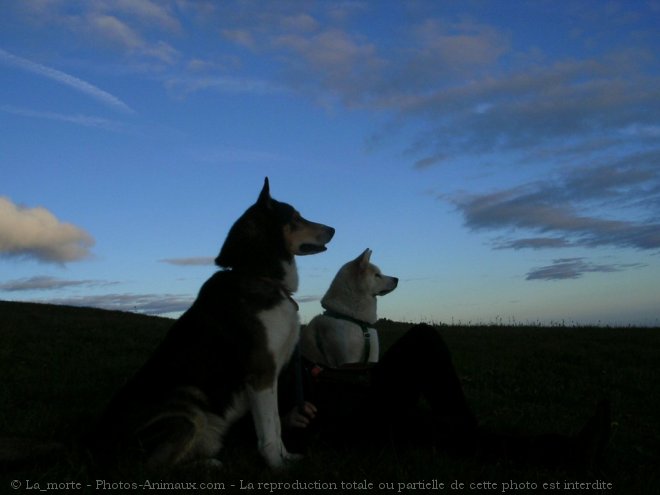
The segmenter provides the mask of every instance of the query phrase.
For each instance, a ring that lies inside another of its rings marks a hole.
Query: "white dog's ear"
[[[362,253],[361,253],[355,261],[357,262],[360,269],[360,270],[364,270],[369,266],[371,254],[372,254],[372,250],[368,248]]]

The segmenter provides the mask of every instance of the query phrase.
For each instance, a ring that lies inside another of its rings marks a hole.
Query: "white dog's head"
[[[355,259],[345,264],[338,272],[321,302],[323,307],[372,324],[377,320],[376,303],[376,296],[381,296],[387,294],[395,289],[398,283],[398,278],[384,275],[378,267],[370,263],[372,251],[368,248]]]

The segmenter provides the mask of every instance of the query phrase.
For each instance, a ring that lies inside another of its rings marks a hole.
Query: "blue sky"
[[[272,196],[295,205],[308,219],[332,225],[338,230],[326,253],[299,259],[301,319],[307,321],[320,310],[319,300],[339,267],[369,247],[383,272],[400,277],[399,289],[379,302],[380,316],[404,321],[582,323],[660,325],[660,1],[416,1],[220,2],[184,0],[3,0],[0,21],[0,299],[51,302],[174,315],[186,309],[214,268],[211,263],[233,221],[255,201],[265,176],[270,176]]]

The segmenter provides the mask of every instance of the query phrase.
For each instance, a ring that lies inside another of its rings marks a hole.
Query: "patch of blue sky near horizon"
[[[334,225],[338,232],[327,253],[300,259],[302,319],[312,316],[336,268],[369,246],[382,269],[403,278],[399,290],[380,301],[383,317],[487,322],[511,309],[517,319],[601,321],[623,315],[632,322],[657,322],[658,245],[653,230],[659,221],[658,128],[657,5],[652,2],[607,3],[575,2],[561,7],[522,2],[511,7],[435,2],[379,2],[378,13],[370,3],[293,5],[287,4],[134,1],[130,2],[24,2],[10,5],[0,24],[0,76],[3,86],[0,107],[2,190],[16,205],[43,206],[60,219],[87,230],[95,241],[92,259],[53,266],[23,258],[2,258],[2,284],[44,275],[74,281],[105,280],[118,286],[63,285],[55,292],[1,292],[2,296],[63,300],[75,297],[132,295],[142,306],[128,304],[129,297],[107,297],[115,305],[154,311],[147,297],[162,294],[176,308],[192,298],[213,267],[171,265],[158,260],[215,256],[230,224],[254,199],[265,174],[271,176],[274,197],[295,204],[306,217]],[[107,94],[126,104],[133,113],[108,104],[97,95]],[[623,283],[633,301],[623,302],[614,292]]]

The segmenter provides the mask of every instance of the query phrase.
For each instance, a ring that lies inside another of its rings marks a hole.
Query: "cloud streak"
[[[100,129],[116,132],[122,132],[126,127],[121,123],[107,119],[98,117],[83,115],[69,115],[52,112],[37,111],[8,105],[0,106],[0,111],[16,115],[31,118],[35,118],[68,123],[85,127]]]
[[[114,283],[91,280],[65,280],[47,276],[35,276],[28,278],[13,280],[4,283],[0,283],[0,291],[13,292],[43,290],[55,290],[72,287],[91,287],[112,285]]]
[[[64,263],[86,259],[91,255],[90,250],[94,244],[94,240],[85,230],[70,224],[61,222],[49,211],[43,207],[29,208],[17,206],[8,198],[0,197],[0,257],[32,258],[38,261],[50,263]]]
[[[657,166],[660,159],[660,151],[651,151],[629,156],[596,166],[578,168],[553,180],[539,181],[490,193],[465,195],[453,199],[454,204],[463,216],[465,226],[472,230],[506,231],[510,232],[525,231],[543,235],[513,239],[499,239],[494,246],[501,249],[584,247],[610,246],[643,250],[660,249],[660,172]]]
[[[566,258],[553,260],[551,265],[536,268],[531,270],[526,276],[526,280],[556,280],[576,279],[580,278],[587,273],[607,273],[618,272],[632,268],[639,268],[647,266],[641,263],[629,264],[595,264],[584,260],[584,258]]]
[[[245,93],[259,95],[266,95],[286,92],[285,88],[270,81],[250,78],[245,78],[226,76],[200,76],[188,75],[184,76],[168,77],[165,82],[166,88],[175,93],[179,93],[185,95],[201,91],[208,91],[212,90],[224,93],[233,93],[238,94]]]
[[[160,37],[164,35],[180,35],[183,30],[182,24],[176,16],[176,12],[195,9],[194,5],[182,2],[155,2],[148,0],[96,0],[92,2],[68,2],[51,1],[41,2],[22,2],[18,10],[24,14],[34,23],[64,28],[68,31],[92,40],[96,45],[100,41],[104,44],[117,49],[135,59],[158,63],[158,69],[175,64],[180,58],[180,52]],[[138,70],[137,65],[132,66]]]
[[[93,295],[43,299],[33,302],[82,307],[91,307],[112,310],[142,313],[152,315],[165,315],[185,312],[194,302],[194,297],[189,295],[165,294],[114,294]],[[319,301],[320,296],[303,296],[295,298],[300,304]],[[87,281],[73,282],[69,285],[85,285]],[[13,281],[12,285],[20,283],[20,281]],[[26,279],[25,283],[30,283]]]
[[[660,245],[660,150],[652,148],[634,152],[625,152],[610,158],[592,157],[591,165],[573,166],[554,174],[554,177],[488,193],[458,195],[451,200],[463,217],[465,226],[473,231],[496,232],[500,234],[493,242],[493,249],[536,250],[609,247],[658,252]],[[577,279],[588,273],[612,273],[645,266],[641,264],[598,264],[579,258],[558,258],[549,265],[535,268],[527,273],[526,280],[556,281]]]
[[[167,294],[106,294],[104,295],[98,295],[63,298],[58,298],[36,301],[51,304],[85,307],[92,307],[111,310],[142,313],[152,315],[162,315],[186,311],[192,303],[194,298],[190,296]]]
[[[115,96],[83,80],[63,72],[12,54],[0,48],[0,62],[4,63],[52,80],[58,83],[69,87],[81,93],[86,95],[103,104],[125,113],[131,114],[136,113],[128,105]]]
[[[495,249],[512,249],[516,250],[525,249],[536,249],[534,250],[553,248],[560,248],[569,247],[573,245],[572,243],[563,238],[543,237],[536,237],[534,238],[527,238],[503,241],[495,244]]]
[[[429,128],[407,151],[422,156],[418,165],[443,162],[450,156],[508,150],[524,150],[538,147],[540,135],[546,147],[578,142],[598,136],[613,139],[622,135],[631,125],[650,126],[657,124],[656,112],[660,112],[660,93],[658,77],[647,73],[643,54],[630,53],[630,60],[615,54],[597,59],[558,61],[548,65],[526,68],[522,71],[481,78],[459,86],[441,87],[429,93],[397,98],[392,102],[398,106],[401,119],[420,118],[427,121]],[[619,76],[624,72],[629,75],[624,79]]]
[[[303,295],[301,296],[297,296],[294,298],[297,302],[301,304],[320,301],[322,297],[323,296],[317,295]]]
[[[176,258],[162,259],[158,261],[160,262],[177,266],[214,266],[214,257],[188,257],[186,258]]]

